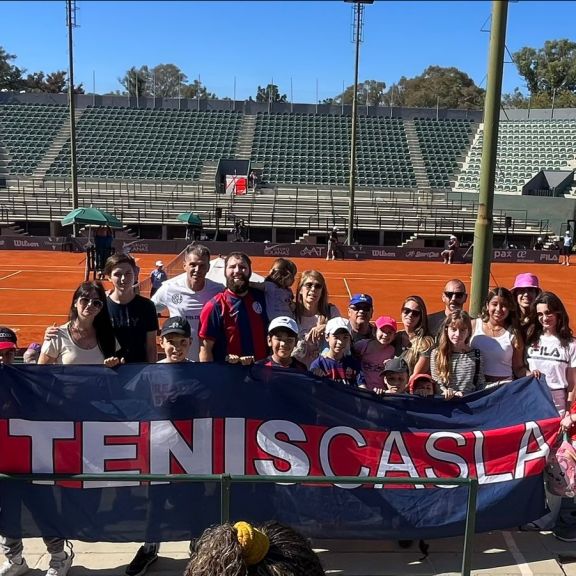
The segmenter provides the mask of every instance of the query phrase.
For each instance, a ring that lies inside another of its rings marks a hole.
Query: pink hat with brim
[[[530,273],[524,273],[517,275],[512,290],[513,291],[522,288],[534,288],[540,290],[539,282],[538,277]]]
[[[379,316],[375,322],[376,328],[382,329],[386,327],[392,328],[396,333],[397,329],[397,323],[395,319],[389,316]]]

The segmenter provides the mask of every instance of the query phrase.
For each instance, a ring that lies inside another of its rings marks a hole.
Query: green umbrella
[[[117,217],[97,208],[90,207],[88,208],[78,208],[69,213],[61,220],[61,224],[64,226],[76,224],[91,225],[97,225],[108,226],[112,228],[123,229],[123,224]]]
[[[191,212],[185,212],[178,215],[177,219],[189,225],[196,226],[202,226],[202,221],[199,215]]]

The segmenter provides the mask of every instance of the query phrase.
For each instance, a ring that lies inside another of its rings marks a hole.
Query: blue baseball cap
[[[373,301],[371,296],[367,294],[361,294],[354,294],[351,298],[349,302],[349,306],[351,306],[361,304],[367,304],[371,307],[373,307]]]

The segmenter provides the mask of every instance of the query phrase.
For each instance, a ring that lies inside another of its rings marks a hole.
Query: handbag
[[[563,497],[571,498],[576,495],[576,450],[568,440],[567,434],[564,434],[562,441],[558,441],[551,450],[544,472],[545,481],[547,490],[552,494]]]

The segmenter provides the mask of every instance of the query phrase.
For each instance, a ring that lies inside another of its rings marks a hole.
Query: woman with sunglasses
[[[395,355],[404,359],[408,365],[411,374],[425,373],[429,373],[430,361],[430,352],[434,343],[434,338],[430,333],[428,327],[427,312],[425,303],[420,296],[412,295],[406,298],[401,308],[401,318],[404,326],[404,330],[397,332],[394,342],[395,350]]]
[[[524,341],[519,328],[516,302],[512,294],[507,288],[497,287],[488,292],[480,317],[473,321],[473,335],[470,343],[472,347],[480,350],[484,359],[484,364],[486,387],[490,387],[525,376],[528,371],[524,361]]]
[[[106,295],[103,286],[98,282],[89,282],[81,283],[74,293],[70,309],[68,322],[56,329],[54,337],[44,341],[38,362],[38,364],[103,364],[112,367],[120,363],[119,359],[116,355],[117,346],[106,302]]]
[[[296,302],[295,319],[300,329],[297,347],[292,355],[302,362],[309,368],[312,361],[316,359],[327,345],[324,335],[325,327],[328,320],[341,316],[338,308],[329,302],[329,297],[325,279],[320,272],[313,270],[307,270],[302,273],[296,295]]]

